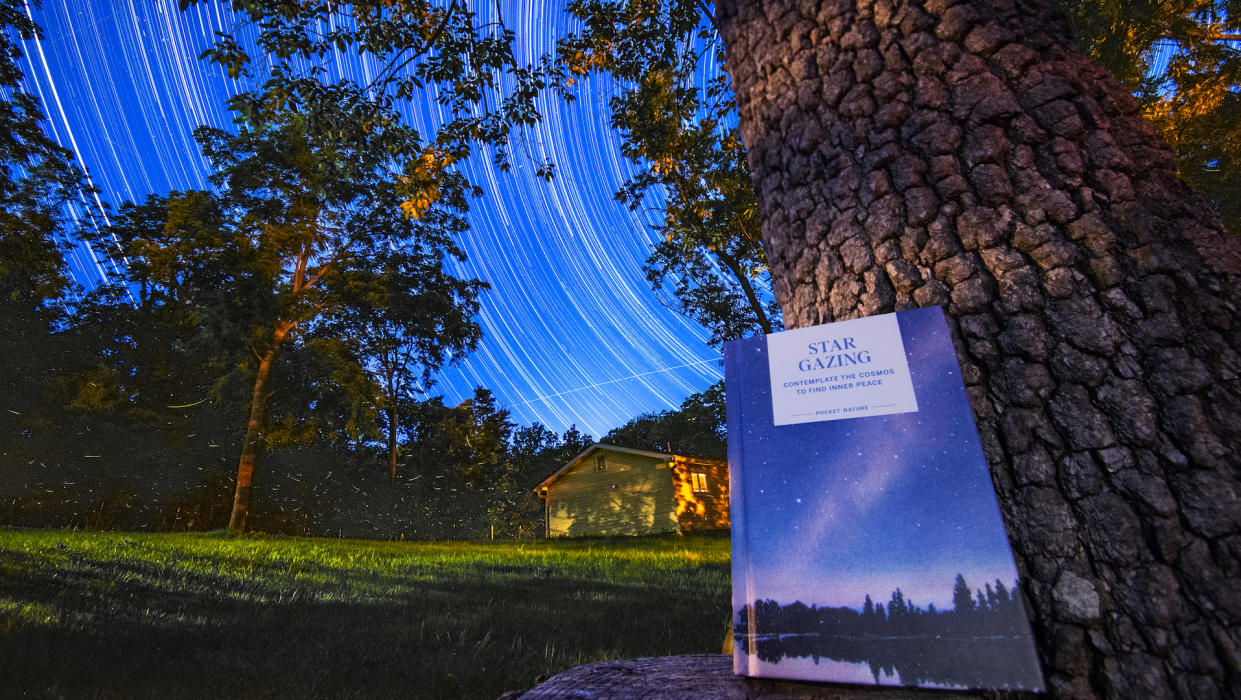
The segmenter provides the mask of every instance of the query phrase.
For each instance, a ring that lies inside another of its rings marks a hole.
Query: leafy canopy
[[[485,22],[463,2],[454,0],[442,8],[427,0],[378,1],[374,0],[232,0],[230,6],[245,20],[234,32],[221,35],[202,56],[224,67],[234,77],[250,76],[254,62],[249,45],[237,37],[256,29],[254,47],[262,54],[268,77],[261,84],[232,98],[228,104],[243,122],[257,126],[288,110],[316,114],[309,106],[331,104],[333,96],[343,99],[346,109],[318,113],[316,129],[354,140],[379,127],[391,127],[401,104],[433,96],[447,118],[429,135],[409,127],[406,142],[390,144],[399,163],[403,209],[412,217],[422,216],[442,195],[443,179],[455,176],[453,166],[468,157],[476,146],[490,151],[493,163],[503,170],[511,165],[510,135],[540,120],[533,99],[543,88],[560,85],[559,69],[547,60],[538,65],[520,64],[511,49],[516,37],[499,16]],[[376,69],[366,84],[330,73],[331,59],[344,55]],[[535,163],[540,175],[552,177],[551,162]],[[340,176],[349,177],[351,166],[340,163]],[[182,0],[183,8],[199,0]]]
[[[581,31],[558,42],[557,59],[571,75],[610,74],[621,86],[610,102],[611,123],[621,136],[621,153],[641,169],[616,192],[616,198],[634,210],[648,204],[662,210],[663,221],[654,228],[663,240],[656,246],[643,267],[655,291],[670,285],[679,310],[711,331],[711,345],[758,332],[769,333],[780,328],[778,312],[767,290],[771,287],[760,237],[757,205],[737,128],[736,101],[727,75],[718,70],[724,52],[709,12],[701,1],[574,0],[567,10],[581,21]]]
[[[1107,69],[1137,97],[1145,113],[1178,156],[1180,176],[1212,201],[1230,231],[1241,236],[1241,3],[1236,0],[1060,0],[1060,5],[1069,17],[1078,45],[1096,62]]]
[[[85,178],[72,162],[72,154],[46,135],[42,127],[43,117],[38,99],[21,89],[23,74],[17,60],[22,56],[14,37],[28,39],[41,35],[41,29],[25,15],[24,3],[13,0],[0,0],[0,302],[16,302],[25,307],[38,307],[46,300],[59,298],[71,286],[64,260],[64,245],[59,237],[65,225],[63,204],[86,191]]]
[[[670,452],[683,455],[721,459],[726,458],[726,425],[724,384],[721,380],[702,392],[688,396],[677,410],[639,416],[608,433],[601,442],[639,449]]]

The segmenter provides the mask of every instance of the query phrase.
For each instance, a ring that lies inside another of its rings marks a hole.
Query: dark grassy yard
[[[529,687],[537,676],[596,660],[667,654],[718,652],[728,617],[728,539],[703,537],[477,543],[408,543],[305,539],[230,538],[210,535],[80,533],[0,529],[0,677],[5,697],[495,697],[504,691]]]

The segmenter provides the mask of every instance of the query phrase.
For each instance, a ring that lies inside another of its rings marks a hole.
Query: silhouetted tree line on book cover
[[[953,610],[940,610],[932,603],[922,608],[896,587],[886,606],[866,595],[862,608],[808,606],[800,601],[783,606],[773,600],[758,600],[741,608],[734,632],[739,648],[769,663],[779,663],[784,657],[821,659],[868,664],[876,683],[912,685],[956,685],[968,687],[1033,687],[1039,685],[1039,669],[1028,644],[1030,633],[1018,584],[1009,587],[999,580],[972,591],[962,574],[957,575],[953,588]]]

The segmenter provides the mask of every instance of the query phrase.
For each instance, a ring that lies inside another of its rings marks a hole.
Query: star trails
[[[452,405],[470,396],[475,386],[488,387],[519,424],[537,421],[558,432],[572,425],[598,436],[640,414],[669,409],[721,378],[717,353],[704,344],[705,331],[667,308],[651,290],[640,268],[655,241],[650,232],[659,212],[627,210],[611,196],[634,169],[618,152],[618,139],[609,126],[607,103],[617,89],[605,78],[580,83],[577,102],[568,104],[548,95],[538,101],[543,120],[520,133],[511,173],[493,172],[484,153],[462,166],[486,194],[471,204],[470,227],[459,242],[470,259],[450,266],[451,271],[490,282],[479,317],[485,336],[476,353],[436,377],[436,387]],[[73,152],[101,192],[96,199],[78,204],[78,214],[157,193],[207,187],[208,168],[190,134],[199,125],[230,127],[224,100],[249,86],[196,58],[213,40],[213,31],[234,31],[237,19],[220,3],[200,3],[181,13],[175,0],[112,0],[90,4],[72,0],[47,0],[30,16],[44,28],[45,40],[23,42],[28,89],[42,99],[49,118],[48,133]],[[528,60],[549,50],[572,26],[558,2],[502,0],[498,7],[507,26],[516,32],[518,60]],[[108,260],[107,252],[82,249],[71,256],[75,279],[89,288],[121,262]],[[432,95],[403,104],[402,114],[425,135],[446,121]],[[344,53],[329,56],[328,72],[366,84],[381,66]],[[546,158],[556,162],[557,178],[549,184],[535,175],[532,162]],[[476,2],[480,23],[495,20],[496,3]]]

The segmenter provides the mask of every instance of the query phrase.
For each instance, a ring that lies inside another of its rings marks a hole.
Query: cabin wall
[[[730,525],[729,516],[729,475],[727,461],[690,458],[677,456],[673,464],[672,479],[676,500],[676,517],[681,531],[728,529]],[[698,481],[698,490],[695,489],[695,474],[701,475]],[[705,490],[702,490],[702,477],[705,477]]]
[[[597,453],[593,453],[547,488],[548,536],[571,536],[637,535],[676,531],[678,526],[672,477],[668,462],[649,457],[616,452],[603,451],[606,457],[606,471],[599,472],[596,467]]]

